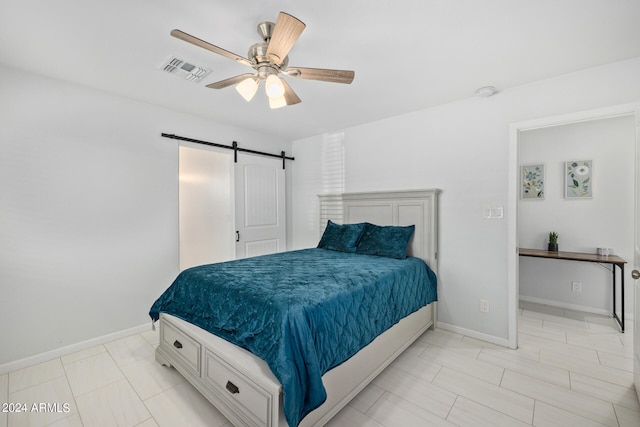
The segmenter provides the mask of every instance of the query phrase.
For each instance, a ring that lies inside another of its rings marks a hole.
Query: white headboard
[[[323,233],[328,219],[340,224],[367,222],[379,225],[415,225],[416,229],[409,246],[408,254],[425,260],[437,275],[438,227],[438,189],[419,190],[351,193],[329,194],[322,194],[318,196],[320,200],[320,233]]]

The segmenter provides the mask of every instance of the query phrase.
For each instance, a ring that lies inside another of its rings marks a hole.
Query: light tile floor
[[[329,423],[331,427],[358,426],[602,426],[640,427],[640,407],[632,381],[632,332],[620,334],[610,318],[528,303],[521,303],[519,322],[519,350],[511,350],[442,330],[427,332]],[[157,341],[157,333],[150,331],[0,376],[0,403],[26,404],[26,412],[15,412],[24,406],[5,408],[14,412],[0,414],[0,427],[37,426],[230,426],[229,422],[174,370],[160,366],[154,360],[153,351]]]

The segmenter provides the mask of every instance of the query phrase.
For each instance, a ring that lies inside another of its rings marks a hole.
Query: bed
[[[152,319],[160,321],[160,343],[156,350],[156,361],[174,367],[236,425],[284,426],[289,425],[323,425],[434,322],[436,298],[437,189],[405,192],[359,193],[320,196],[320,219],[326,226],[319,247],[197,267],[183,271],[154,304],[150,312]]]

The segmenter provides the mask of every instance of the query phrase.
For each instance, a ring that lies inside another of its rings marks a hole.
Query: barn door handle
[[[236,242],[239,242],[240,240],[240,234],[238,230],[236,230]]]

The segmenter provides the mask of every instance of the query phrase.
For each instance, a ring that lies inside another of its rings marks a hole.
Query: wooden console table
[[[588,253],[567,252],[557,251],[559,252],[534,249],[519,248],[519,255],[522,256],[543,258],[576,261],[588,262],[612,265],[613,279],[613,317],[619,325],[623,333],[624,331],[624,266],[627,262],[618,256],[610,255],[606,256]],[[621,316],[618,316],[616,312],[616,265],[621,271],[621,312]]]

